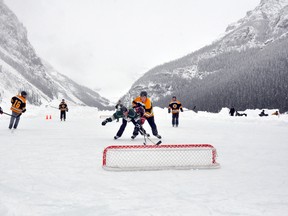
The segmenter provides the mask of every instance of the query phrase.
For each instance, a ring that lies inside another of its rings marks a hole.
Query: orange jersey
[[[14,112],[16,113],[20,113],[19,114],[23,112],[26,108],[26,99],[20,95],[18,95],[13,97],[12,96],[11,103],[12,105],[10,109]]]
[[[135,98],[132,103],[132,105],[133,107],[142,106],[145,110],[144,116],[147,118],[152,117],[154,116],[152,103],[150,99],[151,98],[146,98],[146,101],[144,102],[143,103],[140,96],[136,98]]]

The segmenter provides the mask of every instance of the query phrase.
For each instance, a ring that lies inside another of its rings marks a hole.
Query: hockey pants
[[[10,119],[9,129],[10,128],[11,130],[13,126],[14,129],[16,129],[19,123],[20,119],[19,113],[13,112],[12,110],[12,115]]]

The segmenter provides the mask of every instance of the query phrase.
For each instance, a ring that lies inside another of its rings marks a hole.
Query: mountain
[[[22,90],[28,92],[28,102],[35,105],[48,104],[54,100],[59,100],[64,98],[71,103],[97,107],[100,109],[105,109],[109,108],[109,100],[102,97],[96,92],[84,86],[78,84],[66,76],[63,75],[58,72],[50,65],[42,59],[38,57],[34,49],[27,38],[27,30],[10,9],[0,0],[0,78],[0,99],[5,99],[10,98]]]
[[[262,108],[280,109],[281,112],[288,111],[288,98],[287,94],[288,90],[288,0],[262,0],[254,10],[247,12],[246,16],[238,21],[229,25],[222,37],[218,39],[211,44],[200,49],[188,55],[173,61],[158,66],[150,70],[146,73],[134,83],[129,91],[122,99],[127,103],[141,91],[146,90],[156,106],[167,107],[172,95],[176,95],[185,107],[192,109],[195,105],[198,110],[218,112],[224,107],[234,106],[238,110]]]

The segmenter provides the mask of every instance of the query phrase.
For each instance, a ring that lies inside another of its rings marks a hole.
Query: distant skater
[[[238,116],[246,116],[247,118],[247,114],[245,113],[239,113],[237,110],[235,115]]]
[[[66,112],[68,112],[68,107],[64,99],[63,98],[60,104],[59,103],[60,117],[61,122],[63,118],[64,121],[66,121]]]
[[[10,108],[12,112],[10,120],[9,129],[16,129],[18,126],[20,120],[20,116],[25,112],[26,112],[26,101],[27,93],[24,91],[22,91],[21,94],[16,96],[12,97],[11,102],[11,108]]]
[[[168,109],[168,113],[171,113],[172,110],[172,126],[175,127],[175,126],[178,127],[179,121],[179,109],[182,113],[183,111],[182,105],[180,101],[176,99],[176,96],[173,96],[172,99],[169,104]]]
[[[265,113],[265,110],[261,110],[263,111],[259,114],[260,117],[267,116],[269,115]]]
[[[273,115],[278,116],[279,118],[280,112],[279,114],[278,110],[277,110],[270,115]]]
[[[232,107],[229,112],[230,115],[233,116],[234,116],[235,110],[235,109],[236,108]]]

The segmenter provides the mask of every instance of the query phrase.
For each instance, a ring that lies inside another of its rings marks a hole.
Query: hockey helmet
[[[26,97],[27,96],[27,92],[25,91],[21,91],[21,96]]]
[[[147,97],[147,92],[145,91],[141,91],[140,96],[142,97],[146,96],[144,97]]]
[[[120,110],[121,110],[122,113],[124,113],[128,111],[128,109],[124,106],[122,106]]]

